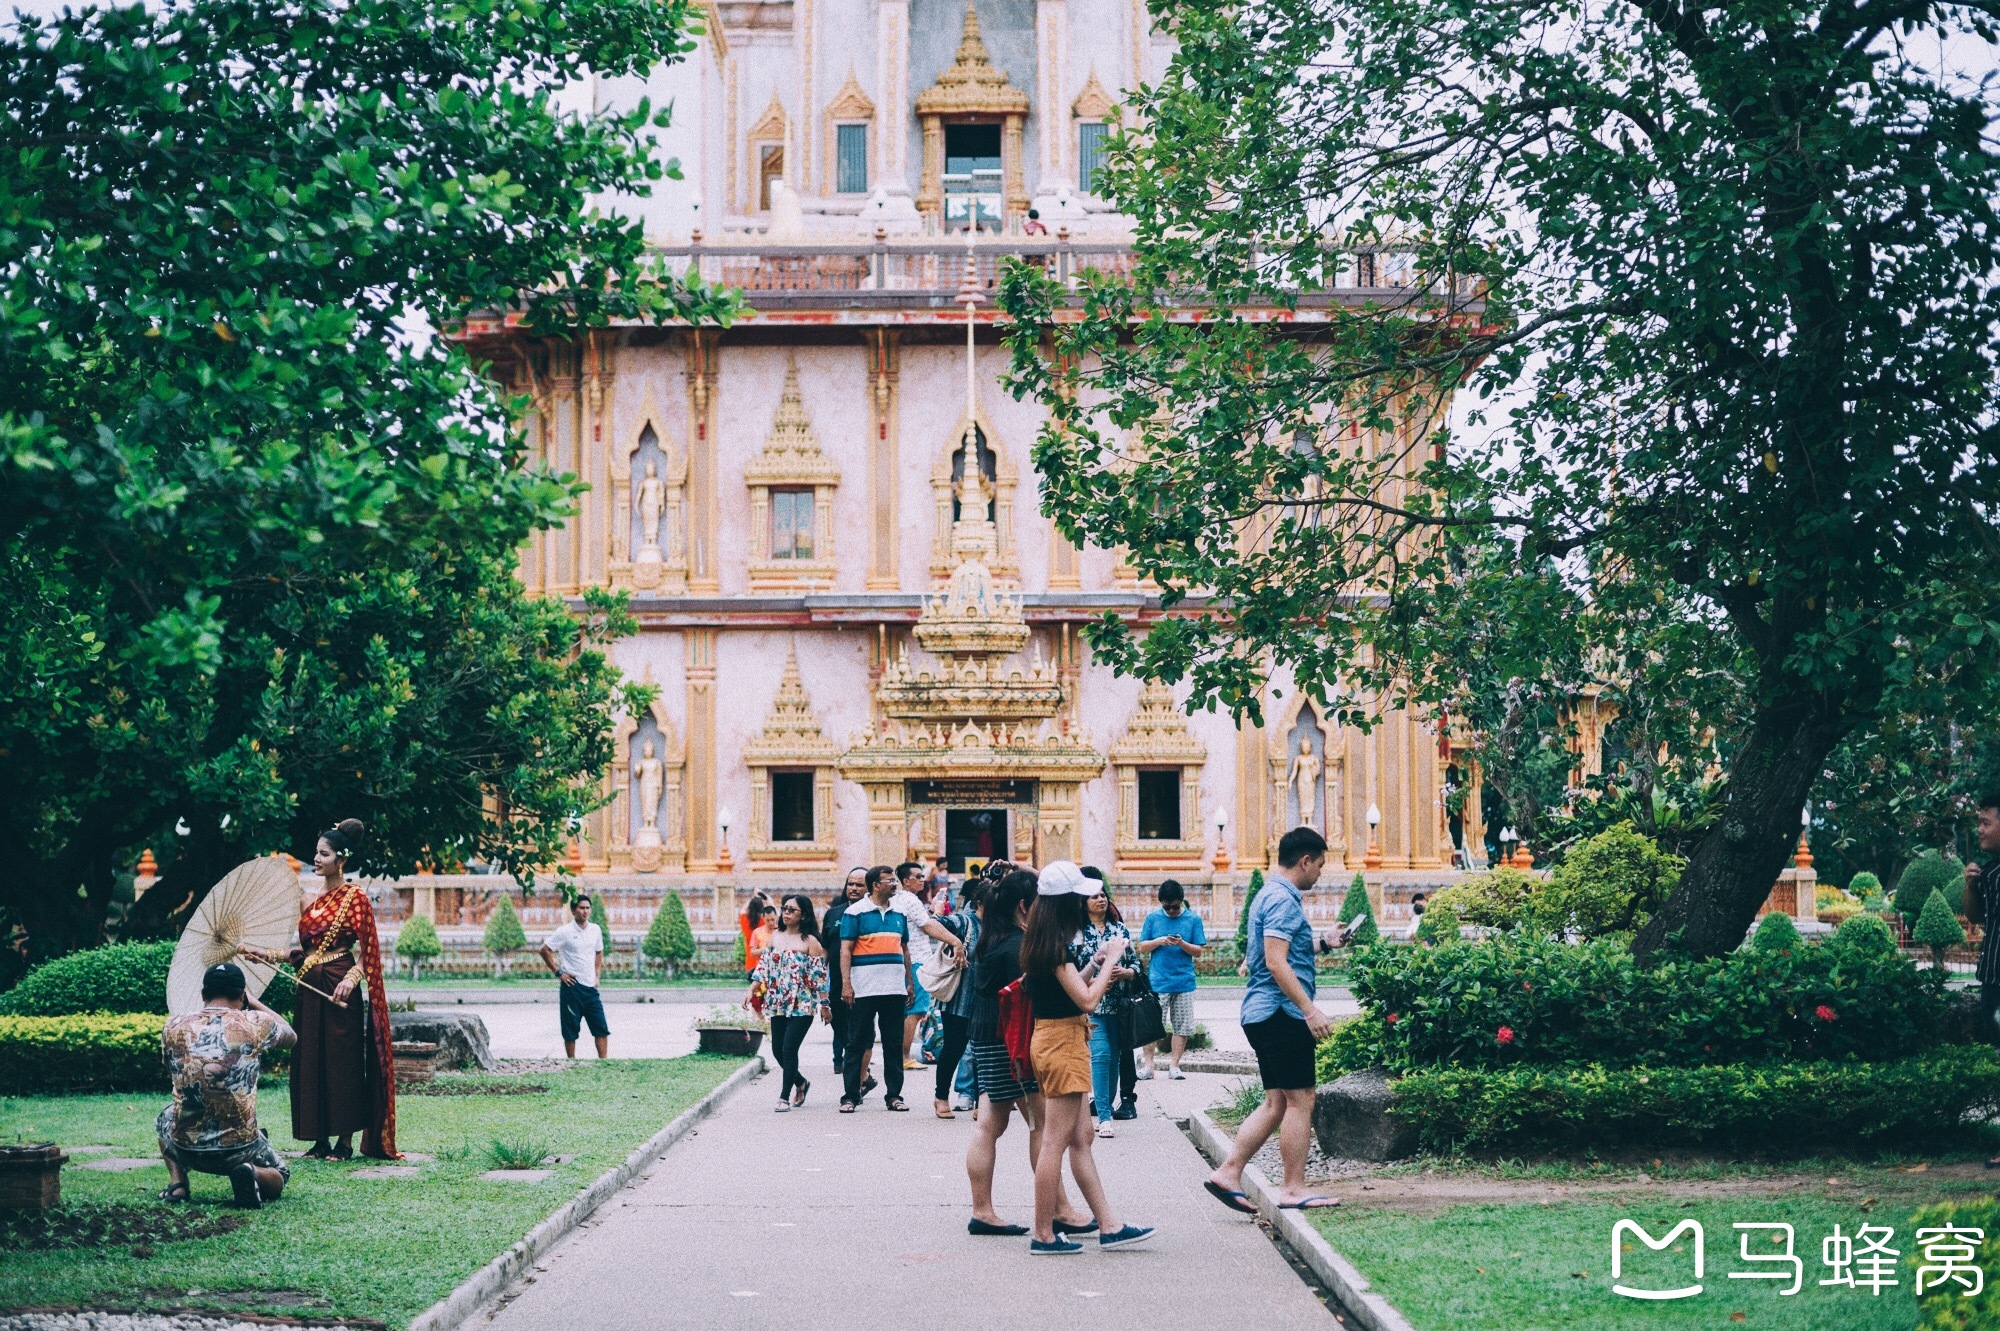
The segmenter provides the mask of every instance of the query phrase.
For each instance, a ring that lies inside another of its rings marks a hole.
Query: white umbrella
[[[202,977],[210,966],[231,960],[243,969],[248,994],[260,997],[277,971],[278,965],[241,956],[240,949],[247,946],[283,954],[290,949],[302,905],[298,873],[285,856],[271,855],[243,863],[226,875],[197,906],[176,948],[166,985],[169,1012],[178,1016],[202,1008]]]

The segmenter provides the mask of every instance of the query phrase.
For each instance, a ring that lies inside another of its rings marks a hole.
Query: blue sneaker
[[[1105,1250],[1133,1246],[1146,1242],[1154,1235],[1154,1229],[1150,1227],[1141,1227],[1128,1223],[1117,1232],[1099,1235],[1100,1248]]]
[[[1084,1248],[1080,1244],[1059,1236],[1049,1242],[1044,1242],[1031,1238],[1030,1247],[1030,1255],[1063,1255],[1081,1252]]]

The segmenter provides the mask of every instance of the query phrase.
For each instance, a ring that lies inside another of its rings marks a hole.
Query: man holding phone
[[[1149,913],[1134,948],[1149,960],[1149,983],[1161,1004],[1164,1023],[1169,1030],[1169,1080],[1185,1079],[1179,1065],[1195,1029],[1194,999],[1197,986],[1194,960],[1206,950],[1205,925],[1199,916],[1187,907],[1184,887],[1175,880],[1167,878],[1158,889],[1159,908]],[[1154,1073],[1154,1046],[1143,1049],[1139,1077],[1148,1078]]]

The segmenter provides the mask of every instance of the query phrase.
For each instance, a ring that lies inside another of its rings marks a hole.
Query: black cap
[[[214,998],[240,999],[246,993],[246,982],[243,970],[233,963],[223,962],[209,967],[204,973],[202,985],[202,996],[205,1001]]]

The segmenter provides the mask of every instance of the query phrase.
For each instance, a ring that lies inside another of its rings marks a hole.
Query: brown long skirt
[[[369,1016],[358,989],[344,1010],[302,987],[297,990],[294,1025],[299,1039],[293,1053],[290,1086],[293,1136],[301,1141],[316,1141],[364,1131],[373,1124],[372,1065]],[[353,965],[351,958],[336,958],[332,963],[313,968],[302,979],[331,994]]]

